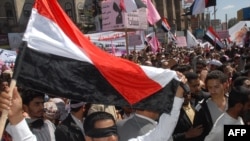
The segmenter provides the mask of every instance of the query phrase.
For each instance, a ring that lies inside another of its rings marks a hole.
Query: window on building
[[[30,3],[25,3],[23,9],[23,13],[25,17],[29,18],[31,14],[32,6],[32,4]]]
[[[10,2],[6,2],[4,8],[5,6],[5,11],[7,19],[8,18],[13,18],[14,17],[13,6]]]
[[[65,3],[65,11],[68,16],[72,19],[73,19],[73,11],[72,4],[70,2],[66,2],[68,3]]]
[[[6,19],[6,23],[9,25],[13,25],[16,24],[16,20],[15,11],[13,4],[10,2],[6,2],[4,5],[5,15]]]

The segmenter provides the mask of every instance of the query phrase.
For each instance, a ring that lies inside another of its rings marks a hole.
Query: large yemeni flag
[[[206,8],[207,8],[211,6],[216,6],[216,0],[195,0],[190,7],[190,12],[185,15],[198,15],[196,14],[204,13],[205,9]]]
[[[25,32],[23,40],[27,42],[27,47],[18,54],[24,54],[21,63],[18,63],[21,55],[19,55],[15,66],[15,70],[21,65],[20,71],[17,75],[17,84],[18,86],[31,88],[46,93],[68,98],[81,100],[86,102],[108,104],[119,105],[117,106],[129,105],[140,108],[156,110],[164,110],[170,112],[172,105],[174,95],[179,82],[176,72],[174,71],[146,66],[141,66],[125,59],[119,58],[109,54],[100,49],[90,42],[88,38],[84,36],[81,32],[64,12],[56,0],[36,0],[32,13]]]

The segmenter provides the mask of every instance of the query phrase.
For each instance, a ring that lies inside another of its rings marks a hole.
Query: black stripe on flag
[[[20,71],[17,80],[17,86],[28,88],[40,91],[49,94],[53,95],[77,100],[81,100],[85,102],[104,104],[109,104],[119,106],[131,106],[135,108],[147,109],[151,110],[160,111],[170,112],[171,110],[176,89],[179,83],[177,80],[173,79],[162,89],[154,94],[148,97],[133,105],[129,105],[129,103],[123,98],[121,94],[112,87],[109,83],[101,74],[96,67],[89,63],[75,60],[50,54],[46,53],[39,52],[26,47],[25,54],[23,58]],[[20,64],[16,64],[16,66]]]

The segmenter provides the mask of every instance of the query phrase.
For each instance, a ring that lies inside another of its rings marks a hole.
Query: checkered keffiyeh
[[[57,107],[55,103],[53,102],[52,102],[48,101],[50,102],[45,102],[44,104],[45,116],[51,119],[59,119],[60,115],[60,112]]]

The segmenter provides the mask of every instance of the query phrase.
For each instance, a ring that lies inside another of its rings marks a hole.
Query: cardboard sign
[[[143,44],[142,43],[141,36],[139,35],[129,35],[128,40],[129,47],[130,46],[134,46]]]
[[[179,47],[187,47],[186,37],[184,36],[181,36],[177,37],[177,39],[176,44],[177,42],[176,46]]]
[[[86,37],[92,42],[96,45],[101,48],[109,48],[113,45],[118,48],[120,49],[124,48],[125,50],[126,45],[125,32],[108,31],[106,32],[102,32],[89,34],[85,34]],[[144,43],[142,42],[141,35],[134,33],[136,32],[130,32],[132,33],[128,33],[128,38],[129,50],[134,50],[135,45],[136,46],[136,50],[140,50],[144,48]]]
[[[222,39],[226,39],[226,38],[230,37],[228,30],[224,30],[220,31],[217,31],[218,36]]]

